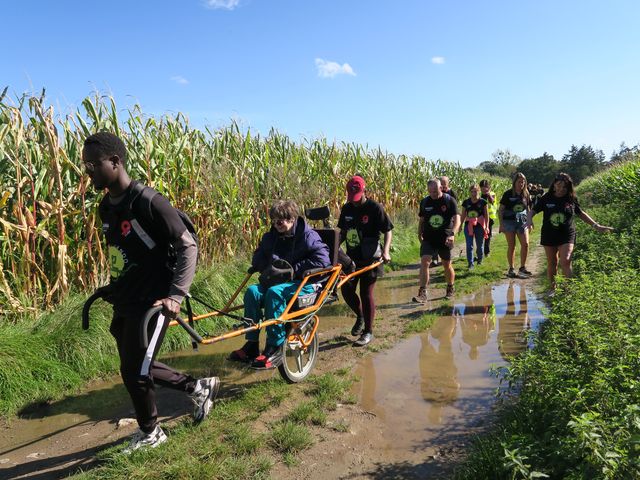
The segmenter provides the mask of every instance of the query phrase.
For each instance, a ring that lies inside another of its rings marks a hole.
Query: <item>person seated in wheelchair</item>
[[[269,213],[272,224],[271,228],[262,238],[253,255],[252,262],[249,272],[260,272],[259,283],[250,286],[246,291],[244,297],[244,316],[258,322],[264,319],[275,319],[280,317],[301,283],[305,270],[330,267],[329,248],[299,214],[299,209],[296,203],[290,200],[278,200],[271,207]],[[282,345],[286,339],[285,324],[267,326],[267,336],[265,348],[261,355],[259,349],[259,330],[248,332],[243,347],[232,352],[229,359],[237,361],[250,362],[253,368],[268,369],[277,367],[282,361]],[[315,288],[313,284],[305,284],[299,295],[313,293]]]

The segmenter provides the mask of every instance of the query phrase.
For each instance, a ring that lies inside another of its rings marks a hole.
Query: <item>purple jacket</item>
[[[298,217],[294,226],[294,234],[289,236],[281,235],[273,226],[262,238],[252,257],[252,267],[257,271],[262,271],[276,259],[284,259],[292,265],[295,278],[301,279],[304,271],[315,268],[325,268],[331,265],[328,246],[323,242],[317,232],[307,225],[303,217]]]

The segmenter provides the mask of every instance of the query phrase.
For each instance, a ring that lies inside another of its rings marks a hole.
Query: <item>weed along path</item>
[[[314,371],[318,375],[340,371],[352,372],[356,377],[344,399],[331,407],[322,421],[306,423],[311,436],[306,448],[287,456],[269,446],[269,441],[257,442],[258,453],[270,459],[267,477],[280,479],[433,478],[449,475],[473,436],[489,423],[499,381],[489,373],[491,365],[505,365],[509,356],[527,348],[526,332],[542,322],[541,305],[533,293],[533,279],[502,280],[495,284],[482,286],[475,293],[459,294],[450,302],[443,301],[444,289],[434,288],[431,303],[421,306],[410,301],[416,292],[417,266],[411,266],[385,275],[375,288],[378,306],[374,342],[364,350],[351,347],[352,316],[343,302],[325,307],[320,315],[320,355]],[[26,411],[0,427],[0,478],[62,478],[78,471],[103,466],[104,460],[96,460],[97,453],[129,436],[135,430],[128,396],[118,378],[97,384],[80,395]],[[278,373],[246,371],[225,359],[243,340],[234,340],[200,348],[199,353],[184,351],[162,360],[198,375],[214,373],[223,379],[222,402],[231,402],[249,389],[279,377]],[[310,394],[311,381],[285,387],[286,393],[277,408],[258,410],[245,406],[250,428],[257,435],[267,435],[274,423],[290,415]],[[158,396],[163,423],[169,426],[170,447],[173,427],[191,408],[187,397],[162,388]],[[441,286],[441,268],[434,269],[436,286]],[[194,429],[192,435],[202,435],[209,424]],[[84,478],[95,478],[90,471]],[[483,275],[479,267],[474,275]]]

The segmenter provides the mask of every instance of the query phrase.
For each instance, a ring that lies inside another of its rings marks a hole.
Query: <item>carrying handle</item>
[[[89,330],[89,311],[93,303],[98,299],[102,298],[105,294],[102,289],[98,289],[86,300],[83,306],[82,315],[82,330]]]
[[[163,307],[159,305],[153,307],[146,311],[140,326],[141,330],[140,335],[141,347],[145,349],[148,347],[148,325],[152,318],[157,314],[162,311]],[[185,329],[192,339],[199,343],[202,343],[202,337],[189,325],[181,317],[177,316],[175,319],[179,325]]]

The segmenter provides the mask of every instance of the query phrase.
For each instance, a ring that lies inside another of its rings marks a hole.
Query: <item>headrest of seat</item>
[[[328,219],[330,216],[330,211],[328,206],[319,207],[305,210],[305,217],[309,220],[314,221],[318,221]]]
[[[340,234],[339,230],[331,228],[323,228],[321,229],[314,229],[319,235],[321,239],[329,248],[329,257],[331,261],[332,266],[338,265],[338,254],[340,239]]]

